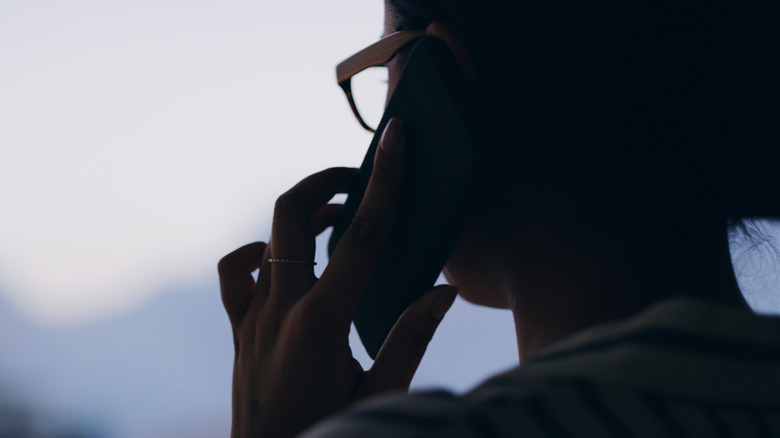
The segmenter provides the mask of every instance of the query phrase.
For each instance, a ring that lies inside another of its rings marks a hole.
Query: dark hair
[[[478,74],[491,95],[482,105],[495,113],[493,129],[502,137],[493,146],[497,165],[511,162],[515,172],[534,172],[522,164],[542,156],[560,163],[577,186],[594,201],[594,209],[606,209],[612,214],[618,199],[621,211],[634,211],[652,221],[713,220],[724,227],[750,217],[780,217],[780,203],[774,193],[780,153],[780,72],[774,59],[780,51],[779,8],[774,2],[707,2],[646,0],[591,3],[575,1],[437,0],[386,0],[395,13],[398,30],[423,28],[434,19],[450,25],[469,44],[478,65]]]

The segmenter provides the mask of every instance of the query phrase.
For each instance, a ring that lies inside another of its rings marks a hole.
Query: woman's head
[[[587,229],[598,230],[603,240],[640,241],[649,245],[673,234],[692,243],[726,234],[727,224],[749,216],[777,216],[780,208],[766,187],[775,172],[766,159],[776,157],[777,121],[780,75],[767,53],[777,53],[780,48],[775,22],[779,13],[766,5],[738,6],[722,3],[644,1],[587,3],[572,1],[551,2],[482,0],[386,0],[396,30],[424,29],[433,21],[444,23],[459,38],[473,63],[478,81],[481,110],[489,114],[495,139],[484,145],[495,159],[497,193],[482,206],[483,216],[473,227],[501,235],[522,223],[538,224],[556,214],[575,214]],[[551,204],[569,202],[565,208]]]
[[[481,0],[387,0],[397,30],[423,29],[433,21],[441,21],[459,35],[472,55],[485,97],[485,110],[493,113],[509,144],[502,152],[520,160],[542,156],[558,162],[570,170],[578,185],[593,183],[599,191],[616,189],[619,196],[628,188],[644,191],[643,195],[673,199],[677,193],[686,197],[685,205],[703,196],[718,197],[730,176],[740,171],[734,164],[754,165],[739,159],[765,132],[755,125],[768,108],[765,93],[777,93],[778,70],[769,53],[778,53],[780,37],[773,22],[778,16],[777,8],[739,7],[713,2],[609,1],[595,5],[573,1],[554,2]],[[727,211],[731,215],[745,212]]]

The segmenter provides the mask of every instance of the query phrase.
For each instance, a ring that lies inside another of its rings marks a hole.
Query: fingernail
[[[402,131],[403,125],[399,118],[392,118],[386,125],[380,140],[380,147],[385,153],[392,154],[396,153],[400,150],[402,141]]]
[[[438,295],[431,308],[431,315],[438,320],[442,319],[453,304],[458,292],[457,288],[451,286],[446,288]]]

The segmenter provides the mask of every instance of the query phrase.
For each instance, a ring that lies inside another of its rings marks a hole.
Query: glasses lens
[[[388,85],[388,68],[381,66],[370,68],[354,76],[351,81],[352,92],[354,101],[358,111],[363,120],[372,128],[376,128],[381,120],[385,107],[387,97]]]

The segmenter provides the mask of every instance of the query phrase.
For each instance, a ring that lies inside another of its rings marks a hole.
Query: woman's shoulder
[[[688,300],[671,300],[653,307],[632,319],[587,330],[568,339],[520,366],[489,379],[464,395],[438,391],[381,398],[363,404],[313,430],[311,436],[424,436],[428,437],[539,436],[712,436],[780,436],[780,332],[780,318],[759,316],[747,311]]]
[[[757,315],[748,309],[736,308],[687,299],[674,299],[665,301],[626,321],[601,325],[574,335],[517,368],[489,379],[469,394],[474,397],[497,396],[503,388],[541,390],[567,382],[574,386],[594,386],[655,396],[660,395],[692,400],[699,399],[713,403],[765,403],[780,408],[780,352],[780,317]]]

